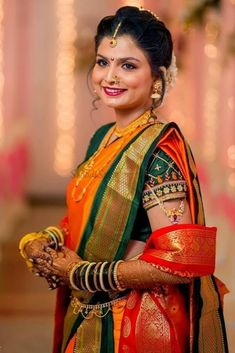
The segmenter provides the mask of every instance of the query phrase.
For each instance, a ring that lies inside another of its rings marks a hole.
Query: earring
[[[156,80],[154,83],[153,88],[153,92],[151,96],[152,99],[159,99],[161,98],[162,88],[162,84],[161,80]]]

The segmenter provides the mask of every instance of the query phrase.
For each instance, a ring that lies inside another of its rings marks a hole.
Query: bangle
[[[69,269],[66,271],[69,271],[68,278],[69,276],[69,281],[71,285],[72,288],[76,290],[80,290],[81,289],[77,286],[75,278],[76,278],[76,272],[79,268],[84,266],[85,264],[89,264],[89,262],[85,261],[81,261],[77,263],[72,263],[70,266],[69,264]],[[72,264],[74,266],[71,268]]]
[[[52,231],[54,233],[58,240],[60,245],[64,245],[64,238],[62,230],[57,227],[53,226],[49,226],[51,227],[48,227],[44,230],[48,231]]]
[[[90,285],[89,282],[88,278],[89,274],[90,271],[92,266],[96,265],[96,263],[95,262],[91,262],[86,269],[85,276],[85,285],[87,290],[92,293],[96,292],[96,290],[93,290]]]
[[[74,280],[74,276],[75,272],[79,267],[80,265],[78,264],[74,266],[71,270],[69,274],[69,278],[70,284],[72,289],[79,291],[79,289],[76,285]]]
[[[76,277],[78,285],[79,283],[78,287],[82,290],[86,291],[87,289],[84,282],[85,278],[85,271],[88,266],[89,266],[90,262],[88,262],[86,263],[79,267],[79,268],[76,272]]]
[[[36,232],[27,234],[25,236],[24,235],[20,241],[19,246],[19,250],[21,255],[24,259],[26,262],[27,266],[31,269],[33,266],[25,252],[25,248],[27,244],[34,240],[39,239],[46,239],[47,241],[49,240],[48,236],[47,236],[42,233],[37,233]]]
[[[43,230],[43,234],[47,234],[49,236],[50,242],[54,243],[56,245],[52,248],[54,248],[54,250],[58,250],[59,246],[58,240],[55,234],[52,232],[48,230],[44,231]]]
[[[116,288],[113,276],[113,269],[116,262],[114,260],[110,265],[108,271],[108,282],[111,289],[115,291],[118,289]]]
[[[99,285],[97,280],[99,276],[98,268],[102,265],[102,262],[98,262],[95,267],[93,273],[93,277],[94,287],[95,287],[97,291],[101,291],[101,287]]]
[[[108,264],[108,262],[103,262],[100,268],[99,277],[99,279],[101,290],[106,291],[110,290],[108,289],[106,289],[104,285],[103,276],[103,271],[106,264]]]
[[[116,286],[117,290],[121,291],[125,291],[127,289],[122,287],[121,286],[119,282],[117,276],[117,269],[119,264],[125,261],[122,260],[120,260],[116,262],[114,267],[113,274],[114,281]]]

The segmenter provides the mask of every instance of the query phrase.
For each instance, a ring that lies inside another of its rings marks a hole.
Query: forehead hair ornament
[[[155,13],[150,10],[148,10],[141,6],[140,9],[140,11],[146,11],[156,18],[156,20],[158,20],[159,22],[160,19]]]
[[[117,26],[112,36],[112,38],[109,44],[111,48],[112,48],[116,47],[117,43],[117,41],[116,37],[118,33],[118,31],[122,23],[122,21],[120,21]]]

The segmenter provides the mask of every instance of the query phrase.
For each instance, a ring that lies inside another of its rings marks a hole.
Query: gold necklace
[[[95,163],[96,158],[98,157],[103,150],[107,144],[114,131],[114,127],[112,127],[109,132],[105,138],[101,143],[99,147],[90,158],[81,165],[79,169],[80,169],[74,186],[72,190],[72,199],[76,202],[77,202],[81,201],[87,189],[91,182],[100,172],[100,170],[95,174],[97,174],[96,176],[93,172],[89,181],[79,194],[76,197],[76,192],[78,187],[80,183],[86,176],[93,167]],[[107,163],[107,162],[103,164],[103,168]]]
[[[122,137],[141,126],[147,124],[151,116],[151,112],[148,110],[138,118],[125,127],[123,128],[119,128],[116,123],[114,133],[117,137]]]
[[[107,135],[101,143],[99,147],[91,157],[85,162],[81,165],[80,170],[76,179],[75,184],[72,190],[72,197],[73,201],[77,202],[81,201],[83,197],[91,183],[100,173],[105,167],[113,158],[116,154],[116,153],[122,146],[125,142],[125,140],[121,140],[117,145],[114,151],[109,156],[102,165],[96,172],[93,171],[90,178],[86,184],[81,191],[77,195],[77,190],[80,183],[87,175],[91,170],[94,166],[96,158],[98,157],[107,145],[114,132],[117,137],[123,137],[131,134],[139,127],[147,124],[151,115],[150,111],[147,111],[137,119],[130,124],[126,127],[120,130],[116,125],[116,124],[112,127]]]

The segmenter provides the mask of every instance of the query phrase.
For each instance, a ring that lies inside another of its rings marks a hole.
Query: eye
[[[134,64],[130,63],[125,63],[121,66],[126,70],[130,70],[129,71],[136,69],[136,66]]]
[[[106,60],[102,59],[97,59],[96,61],[96,65],[97,63],[100,67],[104,67],[108,65],[108,62]]]

